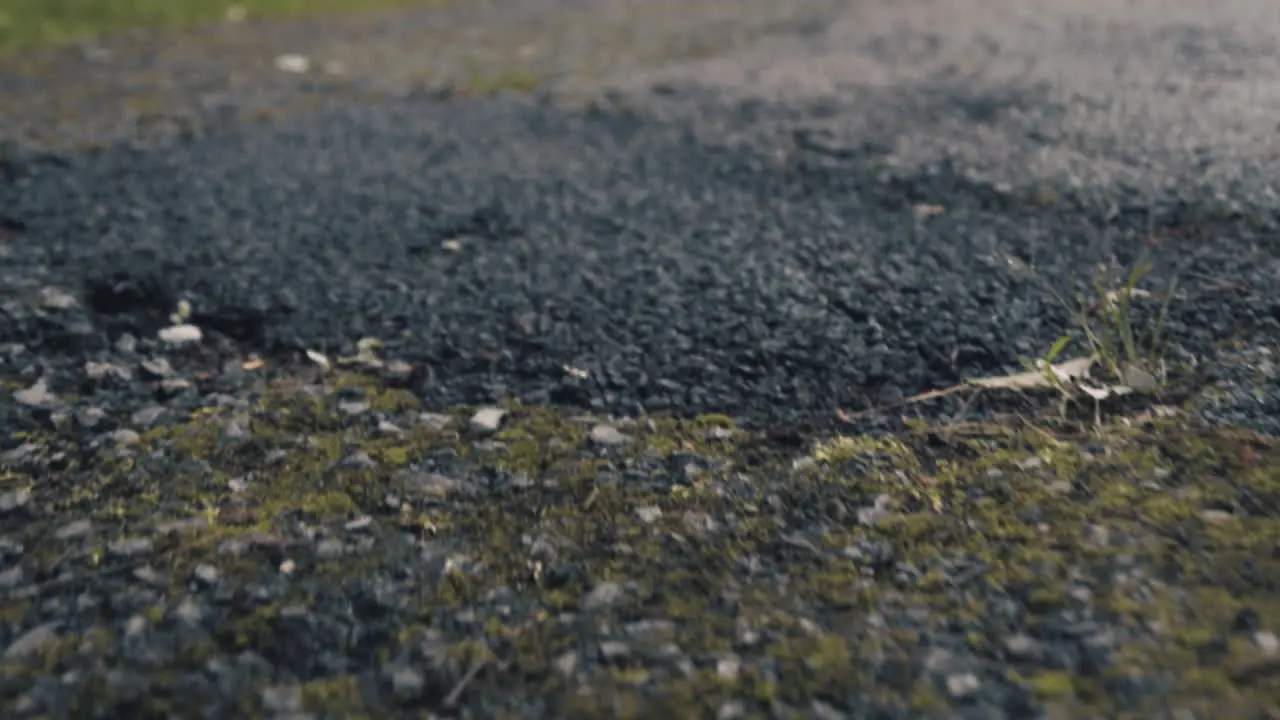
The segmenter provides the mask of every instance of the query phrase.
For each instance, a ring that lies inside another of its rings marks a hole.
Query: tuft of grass
[[[1164,332],[1168,311],[1177,289],[1177,278],[1171,279],[1165,291],[1157,296],[1161,303],[1154,324],[1144,332],[1139,330],[1135,317],[1134,299],[1153,295],[1139,288],[1139,283],[1150,273],[1152,266],[1147,261],[1133,265],[1117,290],[1112,286],[1106,266],[1101,266],[1092,286],[1099,300],[1087,305],[1083,292],[1076,291],[1074,312],[1091,351],[1103,364],[1114,380],[1135,388],[1150,384],[1149,379],[1162,378],[1166,375],[1164,357],[1167,339]]]
[[[1070,361],[1060,365],[1055,363],[1074,339],[1069,333],[1060,336],[1042,358],[1022,360],[1029,370],[1042,376],[1038,385],[1058,392],[1063,400],[1059,410],[1064,414],[1069,403],[1078,397],[1077,389],[1094,399],[1096,413],[1103,398],[1134,392],[1158,392],[1169,378],[1165,356],[1168,339],[1164,331],[1169,310],[1177,291],[1177,277],[1172,278],[1163,292],[1155,293],[1138,287],[1153,269],[1149,262],[1141,261],[1134,264],[1125,275],[1117,277],[1107,265],[1100,265],[1096,276],[1089,286],[1096,295],[1096,300],[1090,300],[1080,282],[1073,280],[1074,296],[1069,301],[1048,282],[1045,286],[1073,317],[1086,346],[1083,357],[1092,360],[1087,364]],[[1160,303],[1156,316],[1151,323],[1142,321],[1134,301],[1139,298],[1158,299]],[[1099,387],[1088,374],[1094,365],[1101,365],[1103,372]],[[1072,372],[1065,373],[1061,369],[1075,362]]]
[[[7,0],[0,4],[0,55],[33,47],[65,44],[135,29],[160,30],[181,30],[219,21],[238,20],[276,19],[382,9],[406,6],[430,6],[446,4],[452,0]]]

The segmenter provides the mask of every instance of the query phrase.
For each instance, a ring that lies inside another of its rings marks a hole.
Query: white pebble
[[[171,344],[177,345],[181,345],[198,342],[202,339],[202,332],[197,326],[189,324],[182,324],[164,328],[159,331],[158,336],[161,341]]]

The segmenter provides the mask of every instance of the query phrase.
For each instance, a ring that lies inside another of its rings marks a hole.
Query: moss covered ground
[[[803,708],[816,697],[945,716],[948,686],[920,669],[940,647],[985,667],[983,680],[1068,716],[1152,717],[1173,707],[1204,717],[1254,717],[1278,707],[1280,667],[1249,633],[1280,626],[1280,458],[1274,440],[1235,430],[1195,427],[1171,413],[1116,419],[1096,428],[1029,422],[913,427],[896,435],[798,438],[736,428],[727,417],[655,418],[613,422],[626,441],[601,445],[590,437],[594,421],[543,407],[511,406],[500,430],[480,438],[467,429],[473,408],[454,408],[402,432],[382,432],[342,414],[342,396],[355,392],[374,414],[399,418],[422,410],[413,396],[357,374],[266,388],[238,418],[248,437],[227,441],[228,411],[206,411],[141,436],[136,445],[85,468],[89,451],[58,435],[26,438],[63,465],[38,476],[6,470],[0,491],[30,487],[39,515],[19,529],[20,541],[44,564],[90,573],[108,570],[112,543],[144,533],[153,538],[147,561],[166,576],[169,606],[193,592],[189,579],[200,564],[217,564],[226,580],[248,586],[280,573],[281,557],[294,558],[289,587],[268,605],[228,613],[175,659],[175,667],[197,668],[216,656],[276,644],[281,607],[324,603],[316,588],[346,588],[391,573],[401,557],[414,586],[383,633],[371,633],[363,656],[401,658],[430,639],[472,677],[452,689],[482,714],[513,715],[536,700],[563,717],[642,716],[706,717],[731,700],[763,710],[775,703]],[[360,519],[425,548],[452,548],[443,571],[426,573],[422,553],[372,552],[328,560],[261,539],[288,537],[292,526],[338,527]],[[644,662],[560,663],[589,639],[647,621],[646,640],[690,658],[740,657],[740,666],[692,664],[677,672]],[[318,674],[300,679],[305,707],[326,717],[384,716],[357,674]],[[99,621],[23,660],[4,664],[11,677],[67,672],[109,622]],[[152,717],[184,708],[182,690],[158,677],[140,710]],[[91,518],[98,533],[73,560],[56,531],[75,518]],[[1063,652],[1016,658],[1006,639],[1016,633]],[[0,601],[0,615],[10,623],[39,614],[33,599]],[[593,611],[592,590],[615,582],[626,591],[605,609]],[[1084,647],[1072,639],[1071,619],[1088,625]],[[238,540],[257,549],[230,557],[225,548]],[[167,617],[163,604],[150,611],[159,624]],[[244,712],[262,712],[248,694]],[[426,706],[444,707],[443,690]]]

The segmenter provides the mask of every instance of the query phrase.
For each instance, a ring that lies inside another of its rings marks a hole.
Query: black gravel
[[[180,298],[192,303],[195,323],[266,355],[340,350],[369,335],[422,369],[421,396],[435,403],[490,402],[505,396],[630,414],[667,409],[726,412],[749,421],[809,422],[838,408],[861,409],[971,377],[1020,369],[1019,357],[1038,356],[1075,324],[1049,289],[1069,293],[1071,276],[1091,281],[1100,261],[1129,266],[1145,252],[1155,264],[1152,289],[1181,272],[1185,294],[1175,303],[1170,335],[1186,356],[1210,362],[1223,340],[1264,347],[1276,337],[1271,217],[1232,217],[1185,202],[1094,205],[1065,193],[1046,202],[1041,188],[994,188],[966,179],[963,168],[942,166],[904,176],[891,170],[885,148],[825,144],[805,130],[808,108],[702,104],[698,123],[664,123],[632,108],[601,106],[582,115],[518,97],[462,102],[415,102],[307,116],[159,150],[112,149],[94,156],[13,162],[0,213],[19,231],[7,245],[6,272],[82,293],[98,328],[149,336],[162,326]],[[10,322],[4,341],[38,343],[39,330]],[[589,371],[586,382],[565,381],[566,366]],[[920,220],[918,205],[938,205],[942,213]]]

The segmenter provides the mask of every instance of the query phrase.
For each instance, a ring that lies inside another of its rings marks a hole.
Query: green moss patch
[[[17,532],[33,557],[65,569],[68,544],[55,534],[74,518],[92,517],[96,531],[77,560],[80,573],[111,566],[114,543],[141,535],[152,538],[146,561],[170,583],[154,621],[164,624],[201,564],[217,565],[225,584],[281,583],[279,598],[226,610],[181,661],[195,666],[252,648],[274,659],[291,605],[318,611],[370,582],[399,577],[410,589],[368,630],[359,655],[374,664],[428,654],[448,688],[426,684],[420,708],[460,703],[498,714],[538,699],[563,717],[714,714],[731,702],[745,708],[878,707],[941,715],[953,703],[978,701],[1106,714],[1173,706],[1211,715],[1261,712],[1280,691],[1265,633],[1280,627],[1280,456],[1272,440],[1232,430],[1192,427],[1177,418],[1117,423],[1096,429],[1036,426],[917,426],[896,436],[815,438],[800,452],[722,418],[647,418],[612,422],[624,441],[601,443],[592,430],[605,422],[541,407],[509,405],[502,428],[488,435],[469,430],[470,408],[445,409],[450,423],[417,423],[392,433],[366,415],[343,414],[341,393],[355,390],[385,417],[406,419],[421,410],[414,398],[353,375],[318,385],[265,390],[250,410],[205,412],[144,436],[138,446],[96,466],[35,477],[6,474],[6,485],[30,484],[41,512]],[[304,704],[317,712],[378,714],[377,682],[348,673],[300,678]],[[28,677],[76,667],[62,642],[7,669]],[[9,599],[0,611],[8,622],[38,622],[36,604]],[[159,679],[150,702],[171,704],[183,700]],[[329,535],[348,543],[337,559],[317,550]],[[244,438],[227,439],[228,422],[238,411]]]

